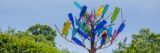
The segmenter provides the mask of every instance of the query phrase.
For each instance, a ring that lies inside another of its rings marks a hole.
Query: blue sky
[[[2,28],[2,30],[7,30],[8,26],[10,26],[16,29],[17,30],[22,30],[24,31],[31,26],[36,24],[38,23],[48,25],[55,29],[54,24],[56,24],[61,30],[63,26],[63,24],[68,18],[68,13],[72,12],[74,16],[78,16],[80,11],[80,10],[73,5],[73,2],[75,1],[83,5],[87,5],[88,7],[87,11],[88,10],[89,11],[94,8],[97,10],[101,5],[105,5],[107,2],[110,6],[110,7],[106,15],[112,13],[115,7],[117,6],[123,9],[124,20],[125,18],[126,20],[126,26],[122,33],[120,33],[117,39],[119,40],[114,44],[108,48],[96,51],[98,52],[96,53],[107,53],[105,52],[112,53],[113,48],[114,49],[117,48],[117,43],[122,40],[125,38],[123,37],[128,37],[128,43],[131,39],[131,35],[137,33],[139,33],[139,30],[142,28],[150,28],[151,30],[151,32],[160,33],[159,31],[160,27],[160,17],[160,0],[4,0],[0,0],[0,28]],[[57,35],[58,35],[56,38],[57,47],[61,49],[62,48],[66,48],[76,53],[86,53],[88,52],[84,49],[76,45],[70,43],[66,41],[61,37],[59,35],[57,31]],[[120,16],[119,15],[116,21],[117,24],[120,24],[121,22],[117,20],[120,20]],[[61,45],[63,46],[58,46]],[[116,25],[115,27],[117,27]]]

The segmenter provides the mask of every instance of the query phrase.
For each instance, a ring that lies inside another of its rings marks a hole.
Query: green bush
[[[142,29],[141,29],[139,33],[140,34],[134,34],[132,35],[132,39],[131,43],[127,44],[126,45],[127,38],[125,38],[123,42],[121,42],[117,45],[120,47],[112,52],[117,53],[160,53],[160,34],[158,33],[159,34],[151,32],[150,33],[150,29],[146,28]]]
[[[23,36],[19,37],[14,36],[16,35],[9,35],[4,33],[0,33],[0,53],[2,52],[3,53],[69,53],[69,51],[63,51],[56,49],[58,48],[53,48],[53,46],[40,39],[37,40],[41,40],[42,41],[36,42],[32,37],[28,36],[27,36],[23,34]]]

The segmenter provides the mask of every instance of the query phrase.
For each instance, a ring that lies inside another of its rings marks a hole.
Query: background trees
[[[46,39],[52,41],[53,41],[56,35],[55,31],[56,33],[56,31],[51,28],[50,26],[37,24],[35,25],[30,27],[27,31],[27,32],[31,33],[31,34],[36,36],[41,35],[45,35]]]
[[[42,34],[36,34],[38,35],[30,34],[29,31],[24,32],[19,30],[20,31],[17,31],[13,28],[9,27],[9,29],[4,32],[2,32],[1,28],[0,31],[0,53],[68,53],[70,52],[66,49],[60,50],[56,48],[55,43],[52,39],[47,39],[47,36]],[[48,33],[49,35],[49,31],[54,34],[52,38],[54,38],[56,34],[55,31],[51,30],[53,29],[51,28],[50,27],[46,25],[44,28],[46,29],[44,31],[46,30]],[[36,26],[36,28],[40,28],[38,27]],[[33,30],[34,28],[33,26],[33,28],[31,27]],[[44,33],[44,32],[40,32],[43,33]],[[38,31],[37,33],[39,33]],[[40,24],[39,25],[40,27]]]
[[[139,33],[140,34],[133,34],[132,37],[133,38],[131,43],[130,44],[126,44],[126,42],[127,38],[124,39],[124,41],[119,43],[119,48],[113,52],[116,53],[160,53],[160,34],[157,34],[149,31],[151,30],[147,28],[143,29],[141,29]]]

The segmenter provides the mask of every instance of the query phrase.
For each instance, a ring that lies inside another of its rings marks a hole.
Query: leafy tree
[[[8,35],[4,33],[1,33],[0,36],[0,53],[61,53],[70,52],[68,51],[62,51],[55,48],[54,49],[52,45],[48,45],[48,43],[42,42],[38,42],[38,43],[33,40],[35,39],[31,39],[31,37],[23,35],[25,36],[20,38],[18,37],[13,37],[12,35]]]
[[[61,50],[65,53],[71,53],[67,50],[69,49],[63,49]]]
[[[160,53],[160,34],[153,33],[152,31],[152,34],[148,28],[144,28],[146,29],[141,29],[139,33],[140,34],[133,34],[132,37],[132,42],[131,43],[127,45],[126,42],[127,38],[124,39],[124,41],[119,43],[119,48],[113,52],[116,53]]]
[[[0,27],[0,33],[2,33],[2,29]]]
[[[10,34],[14,34],[15,30],[15,28],[12,28],[9,26],[7,31],[4,32],[7,33],[9,35]]]
[[[50,41],[46,39],[46,36],[42,34],[40,34],[36,36],[29,34],[27,33],[29,32],[24,32],[19,30],[19,31],[11,33],[9,33],[13,30],[10,30],[11,29],[16,30],[10,27],[10,29],[8,30],[7,29],[5,33],[0,31],[0,53],[71,53],[67,50],[60,50],[55,47],[55,43],[54,41]],[[36,38],[38,41],[37,43],[35,40]]]
[[[54,32],[57,32],[50,27],[51,26],[45,25],[36,24],[36,25],[30,27],[27,31],[28,32],[32,34],[33,35],[37,36],[41,34],[45,35],[47,40],[49,40],[53,41],[55,39],[56,33]]]
[[[53,46],[51,47],[56,47],[55,44],[56,43],[52,40],[53,41],[47,40],[47,39],[45,35],[41,34],[40,34],[36,36],[31,34],[30,35],[28,31],[24,32],[20,30],[19,29],[16,33],[15,30],[16,29],[9,27],[8,26],[8,30],[5,31],[5,34],[9,35],[13,35],[11,36],[21,38],[27,37],[31,37],[28,39],[35,40],[37,42],[43,42],[47,44]],[[1,33],[3,33],[2,31]],[[14,32],[13,33],[13,31],[14,31]]]

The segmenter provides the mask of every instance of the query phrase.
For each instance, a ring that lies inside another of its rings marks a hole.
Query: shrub
[[[0,53],[2,52],[3,53],[66,53],[66,51],[62,51],[57,49],[58,48],[53,48],[53,46],[48,44],[48,43],[43,42],[45,41],[36,42],[32,37],[24,35],[24,36],[20,38],[12,35],[8,35],[4,33],[1,33],[0,36]],[[67,53],[69,53],[68,51]]]

